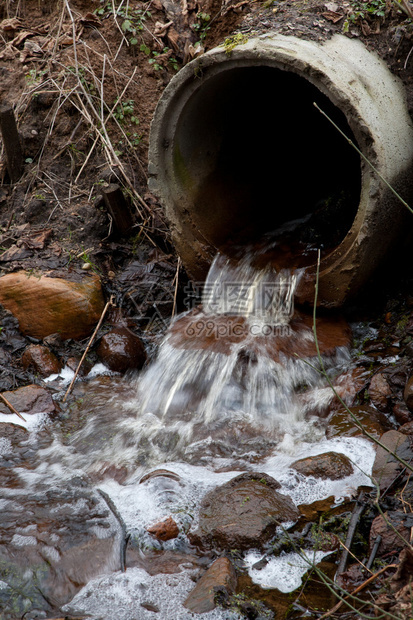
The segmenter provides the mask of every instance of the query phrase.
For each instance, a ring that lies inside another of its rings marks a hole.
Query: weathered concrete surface
[[[284,222],[313,213],[324,190],[334,197],[351,185],[353,193],[346,207],[337,243],[328,239],[337,215],[336,211],[321,243],[329,248],[322,258],[320,268],[319,302],[326,306],[339,306],[365,283],[401,232],[407,211],[369,167],[312,104],[316,99],[354,141],[383,177],[409,201],[412,187],[413,132],[401,83],[378,57],[358,41],[337,35],[323,44],[280,35],[264,35],[239,44],[229,53],[221,45],[185,66],[166,87],[157,108],[151,130],[149,160],[149,187],[159,198],[169,219],[175,244],[190,275],[195,279],[203,279],[213,255],[229,241],[247,239],[275,229]],[[297,295],[300,302],[312,302],[314,297],[315,262],[313,258],[300,282]],[[247,117],[250,130],[244,132],[242,120]]]

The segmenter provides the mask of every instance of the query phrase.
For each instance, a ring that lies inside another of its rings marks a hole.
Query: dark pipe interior
[[[205,81],[188,102],[180,118],[175,136],[174,153],[175,173],[191,203],[190,207],[194,224],[214,246],[221,248],[229,241],[241,243],[252,240],[278,228],[286,222],[313,214],[297,231],[300,241],[329,249],[339,244],[350,228],[359,205],[361,182],[360,160],[357,153],[313,105],[315,101],[355,143],[354,137],[344,115],[329,99],[307,80],[295,74],[266,66],[254,66],[227,70]]]

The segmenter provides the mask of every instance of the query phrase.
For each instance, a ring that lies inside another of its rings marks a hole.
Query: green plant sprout
[[[200,11],[196,15],[196,22],[192,25],[192,29],[199,35],[199,41],[204,41],[210,28],[210,24],[211,16],[207,13]]]
[[[353,0],[351,4],[351,9],[344,23],[343,28],[344,33],[348,32],[351,23],[356,24],[363,20],[374,19],[378,19],[383,20],[388,12],[386,0],[371,0],[367,1],[357,0]]]
[[[121,29],[125,36],[129,44],[133,47],[137,46],[139,42],[139,34],[144,28],[144,22],[151,17],[151,12],[147,9],[133,8],[120,6],[116,8],[114,3],[100,0],[103,6],[95,10],[94,13],[100,17],[104,18],[112,14],[116,20],[117,17],[122,18]]]
[[[130,100],[126,101],[117,103],[116,108],[113,114],[114,118],[121,124],[123,124],[128,121],[136,125],[139,125],[139,121],[138,117],[134,113],[134,100]],[[115,104],[116,102],[119,100],[115,100]]]

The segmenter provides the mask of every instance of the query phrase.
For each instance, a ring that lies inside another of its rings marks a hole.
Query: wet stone
[[[317,520],[321,515],[329,512],[334,504],[335,500],[335,496],[329,496],[328,498],[320,500],[315,501],[310,504],[301,504],[297,506],[301,514],[305,519],[307,521],[313,521]]]
[[[413,457],[413,453],[410,446],[410,442],[409,437],[395,430],[389,430],[380,437],[380,441],[387,449],[378,446],[372,472],[372,480],[379,484],[381,491],[384,491],[391,485],[402,469],[402,465],[390,452],[395,452],[401,458],[409,462]]]
[[[413,377],[412,375],[407,382],[405,387],[403,397],[404,395],[404,400],[409,410],[413,412]]]
[[[163,541],[167,541],[177,537],[179,533],[179,529],[176,523],[172,518],[173,517],[168,517],[167,519],[154,525],[147,528],[148,532],[159,540]]]
[[[363,429],[375,438],[379,438],[385,431],[388,426],[388,422],[385,416],[374,408],[367,405],[350,407],[349,410],[342,408],[333,413],[329,421],[325,436],[329,439],[336,436],[344,436],[348,437],[357,436],[366,436]],[[352,415],[357,419],[355,420]]]
[[[412,516],[402,512],[390,511],[383,515],[379,515],[373,520],[370,531],[369,540],[370,552],[374,545],[377,536],[380,535],[382,539],[378,548],[377,555],[380,557],[392,552],[396,552],[409,544],[410,540],[410,531],[413,524],[413,520]]]
[[[403,425],[404,424],[408,423],[411,417],[411,413],[404,403],[402,402],[396,402],[394,406],[393,407],[393,414],[395,417],[398,423]]]
[[[188,533],[192,543],[201,546],[243,550],[253,547],[262,547],[275,533],[278,524],[290,521],[296,521],[299,516],[298,510],[290,498],[276,491],[280,486],[278,482],[266,474],[249,472],[236,477],[206,494],[200,506],[198,531]]]
[[[23,270],[0,277],[0,303],[18,319],[21,333],[41,339],[53,333],[59,333],[63,339],[80,339],[88,336],[98,321],[104,307],[104,301],[99,277],[87,274],[79,281],[73,281],[58,277],[49,277],[50,275],[33,275]]]
[[[215,598],[218,593],[231,594],[236,590],[237,580],[235,570],[228,558],[224,557],[215,561],[197,583],[195,587],[188,596],[184,604],[185,607],[194,613],[200,614],[208,612],[212,610],[216,607]]]
[[[55,355],[46,346],[38,345],[29,345],[24,352],[21,359],[22,366],[26,369],[30,367],[42,377],[47,377],[53,374],[58,374],[61,369],[61,364]]]
[[[144,346],[140,338],[126,327],[120,327],[112,330],[103,336],[97,349],[97,353],[102,363],[106,365],[111,370],[117,372],[124,372],[129,369],[141,369],[146,360],[146,354]]]
[[[34,384],[19,388],[16,390],[3,392],[4,396],[17,411],[22,414],[49,413],[49,414],[54,413],[56,409],[55,404],[50,393],[45,389],[40,386]],[[0,402],[0,413],[5,413],[9,415],[10,411],[4,403]]]
[[[312,476],[316,478],[338,480],[347,477],[353,473],[353,467],[349,459],[343,454],[332,452],[328,452],[320,455],[312,456],[295,461],[290,467],[305,476]]]
[[[56,487],[44,480],[37,489],[24,490],[24,480],[20,480],[20,488],[8,490],[7,495],[2,495],[2,516],[0,526],[0,580],[6,584],[0,591],[0,608],[2,612],[1,620],[16,620],[31,610],[40,609],[48,611],[47,617],[53,617],[51,613],[72,599],[76,592],[95,576],[120,569],[122,531],[117,519],[99,493],[87,487],[85,483],[74,478],[63,486],[61,480]]]
[[[378,410],[386,412],[388,409],[388,405],[392,392],[388,382],[384,374],[382,373],[378,373],[372,376],[369,389],[369,394],[371,401]]]

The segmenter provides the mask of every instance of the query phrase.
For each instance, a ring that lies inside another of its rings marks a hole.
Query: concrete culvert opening
[[[229,55],[221,45],[186,65],[170,82],[159,101],[151,127],[149,155],[149,187],[160,200],[168,218],[174,243],[190,276],[195,280],[203,279],[217,250],[230,252],[229,247],[255,243],[261,236],[279,232],[287,222],[304,219],[295,232],[298,244],[309,244],[322,250],[319,280],[319,303],[329,307],[339,306],[362,287],[406,227],[407,210],[339,132],[314,106],[314,101],[360,150],[387,182],[409,203],[413,194],[413,127],[408,113],[402,84],[376,55],[370,52],[358,41],[337,35],[328,41],[320,43],[279,35],[265,35],[236,46]],[[307,261],[297,292],[297,301],[313,303],[316,266],[316,252]]]
[[[332,248],[342,241],[352,225],[360,201],[361,171],[359,155],[312,104],[317,103],[351,139],[355,139],[343,113],[312,84],[300,76],[274,68],[258,66],[224,71],[206,82],[192,96],[183,110],[176,128],[174,146],[174,173],[181,190],[186,194],[185,208],[190,202],[193,223],[213,246],[230,251],[228,240],[236,244],[251,243],[292,220],[315,214],[307,226],[297,228],[298,241],[315,244],[323,248]]]

